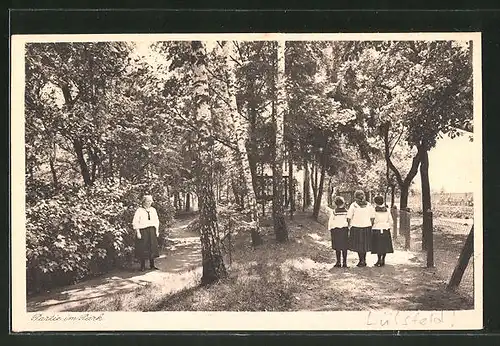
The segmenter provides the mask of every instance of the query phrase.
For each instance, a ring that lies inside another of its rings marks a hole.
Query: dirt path
[[[82,306],[90,304],[94,300],[101,299],[122,293],[132,292],[139,287],[154,284],[160,284],[164,292],[173,292],[192,285],[201,271],[201,253],[199,235],[195,233],[187,231],[186,227],[191,219],[176,222],[171,230],[171,238],[173,245],[166,249],[155,262],[156,266],[161,270],[155,271],[138,272],[138,263],[130,270],[116,271],[100,277],[31,297],[27,301],[27,312],[42,311],[70,311],[77,310]]]
[[[160,270],[141,273],[137,271],[137,264],[133,271],[121,271],[29,299],[28,311],[126,311],[187,310],[221,310],[243,309],[252,310],[255,306],[255,287],[262,288],[252,280],[260,280],[255,268],[280,269],[294,287],[286,310],[324,311],[367,310],[387,309],[396,310],[450,310],[473,309],[473,302],[456,293],[445,291],[446,282],[436,269],[426,269],[420,251],[403,251],[398,241],[394,242],[396,252],[387,255],[386,266],[382,268],[373,267],[376,257],[368,253],[368,267],[356,268],[357,258],[355,252],[349,252],[348,259],[349,268],[333,268],[334,256],[330,243],[330,236],[323,225],[313,220],[306,214],[298,214],[293,222],[289,222],[290,242],[286,244],[275,244],[272,227],[268,227],[263,245],[255,249],[251,249],[248,234],[240,234],[235,237],[233,259],[230,271],[235,280],[227,280],[211,288],[200,288],[179,292],[180,296],[172,293],[196,286],[201,276],[199,235],[187,231],[188,220],[177,223],[171,233],[174,243],[156,263]],[[265,290],[279,290],[284,287],[266,284]],[[162,302],[169,296],[175,297],[173,304]],[[150,286],[150,291],[136,289],[142,286]]]
[[[377,257],[371,254],[367,255],[368,268],[356,268],[357,258],[356,252],[349,252],[348,259],[349,268],[333,268],[333,252],[330,248],[329,234],[325,232],[314,232],[318,225],[310,224],[311,228],[304,233],[301,242],[310,244],[314,243],[331,253],[328,259],[313,259],[306,256],[286,261],[285,267],[297,270],[303,275],[303,286],[297,295],[294,310],[325,311],[380,309],[407,310],[440,310],[473,309],[473,302],[462,295],[445,290],[446,284],[436,269],[425,268],[424,259],[419,252],[404,251],[396,240],[394,253],[387,255],[385,267],[373,267]]]
[[[405,251],[395,242],[395,252],[387,255],[385,268],[373,267],[377,257],[371,254],[367,255],[368,267],[357,268],[357,254],[353,252],[348,253],[348,268],[333,268],[336,256],[331,248],[330,235],[325,226],[315,221],[306,213],[297,213],[293,221],[287,221],[289,228],[289,242],[285,244],[276,244],[272,226],[263,228],[264,244],[254,249],[250,247],[248,234],[240,234],[234,238],[233,264],[230,271],[231,277],[209,288],[199,288],[168,297],[146,308],[150,311],[315,311],[359,311],[387,309],[392,310],[454,310],[473,309],[473,302],[458,293],[446,291],[446,282],[435,269],[429,269],[425,267],[424,259],[419,252]]]

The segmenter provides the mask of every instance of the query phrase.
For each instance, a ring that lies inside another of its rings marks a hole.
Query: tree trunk
[[[407,209],[408,205],[409,189],[409,185],[404,184],[400,186],[400,210]]]
[[[314,162],[311,165],[311,183],[313,195],[313,204],[315,204],[316,203],[317,189],[318,188],[317,183],[318,178],[317,175],[318,168],[316,166]]]
[[[310,207],[311,203],[310,186],[309,167],[307,162],[304,158],[304,163],[303,168],[304,166],[303,187],[303,203],[302,210],[304,211],[308,208]]]
[[[94,182],[95,182],[96,178],[97,168],[97,164],[95,160],[91,160],[91,181]]]
[[[470,259],[474,252],[474,224],[472,227],[467,237],[463,248],[461,252],[456,266],[453,272],[449,282],[447,286],[447,290],[452,290],[456,289],[459,285],[461,281],[467,267]]]
[[[426,250],[430,246],[430,242],[432,242],[432,220],[431,213],[432,209],[431,202],[430,186],[428,170],[429,167],[428,152],[425,147],[421,149],[422,156],[421,154],[420,174],[421,178],[422,198],[423,223],[422,228],[422,250]]]
[[[175,210],[178,211],[178,196],[177,192],[174,192],[173,197],[173,202]]]
[[[252,224],[251,233],[252,244],[254,247],[262,244],[262,239],[260,233],[260,219],[259,210],[257,205],[256,192],[258,188],[257,183],[257,166],[256,162],[252,172],[250,161],[250,156],[248,155],[245,143],[248,136],[248,129],[243,122],[243,120],[238,111],[237,106],[235,87],[236,87],[236,78],[234,72],[233,62],[230,58],[229,49],[230,45],[227,41],[224,48],[226,56],[226,61],[228,81],[227,86],[229,101],[230,114],[232,119],[234,131],[234,135],[237,145],[237,160],[234,164],[241,169],[246,192],[248,197],[248,201]]]
[[[317,189],[317,195],[315,199],[315,202],[313,210],[313,217],[317,220],[318,220],[320,208],[321,206],[322,196],[324,187],[324,183],[326,170],[326,164],[327,150],[326,148],[328,144],[326,144],[324,149],[322,162],[321,169],[321,173],[320,178],[319,185]]]
[[[109,170],[108,177],[113,178],[114,176],[113,168],[114,164],[113,159],[113,146],[110,144],[108,147],[109,163],[108,161],[109,166]]]
[[[395,185],[393,184],[390,186],[391,190],[391,208],[394,207],[395,203]]]
[[[59,184],[55,167],[55,161],[57,157],[57,148],[55,143],[53,143],[53,147],[49,157],[49,164],[53,181],[54,187],[54,188],[57,192],[59,189]]]
[[[231,184],[234,197],[235,201],[235,204],[241,208],[243,208],[243,203],[239,189],[239,185],[237,179],[233,178],[231,180]]]
[[[59,189],[59,184],[55,167],[54,163],[54,159],[51,157],[50,156],[49,162],[51,173],[53,180],[54,188],[57,192]]]
[[[288,194],[288,178],[284,178],[283,182],[284,186],[283,188],[284,190],[284,204],[285,210],[288,206],[289,201]],[[286,171],[286,166],[285,169]]]
[[[248,128],[248,135],[243,137],[248,139],[248,143],[247,141],[248,149],[244,151],[247,152],[249,167],[252,179],[252,186],[254,190],[254,194],[258,194],[257,173],[258,155],[257,131],[256,127],[257,117],[257,108],[255,100],[256,99],[255,90],[255,75],[251,74],[249,77],[249,95],[247,111],[249,121]],[[235,87],[236,79],[234,73],[234,62],[230,57],[226,55],[226,62],[233,74],[234,79],[232,84],[233,88],[233,95],[235,98]],[[234,104],[236,112],[240,118],[236,103]],[[229,46],[225,49],[229,50]]]
[[[202,285],[210,284],[228,275],[223,261],[218,234],[217,211],[215,197],[213,189],[213,169],[212,165],[213,159],[212,144],[210,135],[212,131],[210,110],[208,103],[209,98],[208,89],[208,82],[206,68],[206,54],[205,43],[198,41],[191,42],[195,91],[194,89],[193,96],[196,106],[196,111],[194,115],[196,123],[200,124],[200,131],[197,135],[195,155],[195,178],[197,182],[197,192],[199,200],[199,219],[201,231],[201,245],[203,272],[201,280]]]
[[[276,77],[276,103],[273,99],[273,110],[272,115],[275,134],[274,156],[273,165],[273,213],[274,229],[277,242],[288,242],[288,231],[284,216],[283,185],[283,178],[284,145],[283,141],[284,127],[285,99],[285,41],[279,41],[278,46],[277,59],[278,63]]]
[[[30,163],[29,166],[28,171],[29,169],[29,175],[31,182],[34,182],[34,169],[33,164]]]
[[[409,218],[410,218],[408,207],[408,198],[410,185],[417,173],[421,158],[421,148],[419,148],[412,160],[412,165],[407,175],[404,179],[401,174],[392,162],[390,150],[389,135],[390,123],[386,123],[381,126],[381,130],[384,141],[384,156],[388,166],[394,174],[400,189],[400,234],[404,234],[405,232],[409,232],[410,222]]]
[[[289,186],[289,194],[288,192],[289,197],[290,215],[290,219],[293,220],[293,214],[295,210],[295,202],[294,198],[295,192],[294,186],[295,187],[294,183],[293,170],[293,163],[291,159],[291,152],[292,148],[290,148],[289,159],[288,169],[289,183],[288,188]]]
[[[73,141],[73,145],[77,158],[78,163],[80,167],[81,174],[85,185],[89,187],[92,183],[90,173],[86,162],[85,159],[83,151],[83,145],[79,139],[74,139]]]
[[[330,177],[328,182],[327,193],[327,203],[330,208],[333,204],[333,194],[334,188],[332,184],[332,177]]]
[[[188,212],[192,209],[191,208],[190,193],[188,193],[190,192],[186,193],[186,196],[185,211]]]

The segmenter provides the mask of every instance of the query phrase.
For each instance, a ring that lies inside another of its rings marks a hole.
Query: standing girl
[[[138,208],[134,215],[133,222],[133,228],[136,232],[136,256],[139,260],[141,265],[140,270],[145,271],[145,262],[147,258],[149,260],[150,269],[158,270],[153,259],[159,257],[158,243],[159,229],[159,221],[156,209],[152,207],[153,199],[151,195],[145,195],[143,198],[143,203],[142,207]]]
[[[336,250],[336,263],[333,267],[347,267],[348,234],[347,214],[347,210],[345,207],[345,203],[343,197],[337,196],[334,201],[335,207],[332,211],[328,223],[328,228],[331,234],[332,249]],[[341,263],[341,253],[342,255],[342,266]]]
[[[349,250],[357,252],[359,259],[358,267],[366,267],[366,253],[371,250],[371,230],[374,222],[375,216],[374,208],[367,202],[364,192],[358,189],[354,194],[354,202],[351,204],[347,213],[347,219],[349,230]]]
[[[390,212],[384,203],[384,199],[381,195],[374,198],[375,205],[375,221],[372,230],[372,247],[371,251],[373,254],[377,254],[378,259],[374,266],[380,267],[385,265],[385,257],[387,253],[394,253],[391,234],[390,230],[393,220]]]

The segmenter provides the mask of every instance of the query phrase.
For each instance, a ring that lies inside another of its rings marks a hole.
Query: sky
[[[429,153],[429,177],[431,189],[437,191],[443,189],[447,192],[470,192],[474,191],[474,183],[477,184],[474,180],[478,167],[474,165],[477,161],[477,153],[475,153],[475,143],[469,141],[469,136],[465,135],[452,139],[446,136],[439,140],[435,148],[431,149]],[[420,173],[414,179],[416,189],[420,189]]]
[[[437,144],[429,153],[429,174],[431,189],[437,191],[444,189],[447,192],[470,192],[474,191],[474,177],[477,167],[473,165],[476,161],[474,155],[479,155],[475,151],[474,143],[469,141],[469,136],[465,135],[452,139],[446,136],[438,140]],[[149,60],[153,60],[159,56],[151,53],[148,46],[153,42],[145,41],[137,42],[137,53]],[[414,189],[420,189],[420,173],[414,179]],[[209,49],[213,47],[214,43],[210,41],[207,45]]]

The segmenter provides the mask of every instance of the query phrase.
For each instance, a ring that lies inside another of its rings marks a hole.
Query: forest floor
[[[330,235],[324,226],[325,216],[321,214],[320,223],[312,219],[309,213],[297,213],[292,222],[287,218],[289,230],[289,242],[285,244],[276,244],[270,221],[264,223],[263,232],[264,244],[255,249],[251,247],[249,234],[239,233],[232,238],[231,254],[225,253],[225,260],[229,275],[226,279],[207,287],[198,286],[201,275],[199,236],[186,231],[187,220],[173,228],[174,249],[170,249],[164,257],[157,261],[160,271],[142,273],[136,272],[116,273],[28,300],[28,311],[236,311],[330,311],[391,309],[396,310],[460,310],[473,309],[473,301],[463,294],[446,291],[446,280],[434,269],[425,269],[422,255],[417,251],[403,251],[395,241],[395,253],[387,255],[385,268],[372,267],[377,257],[368,253],[368,267],[356,268],[357,255],[350,251],[348,255],[348,268],[333,268],[334,254],[331,248]]]

